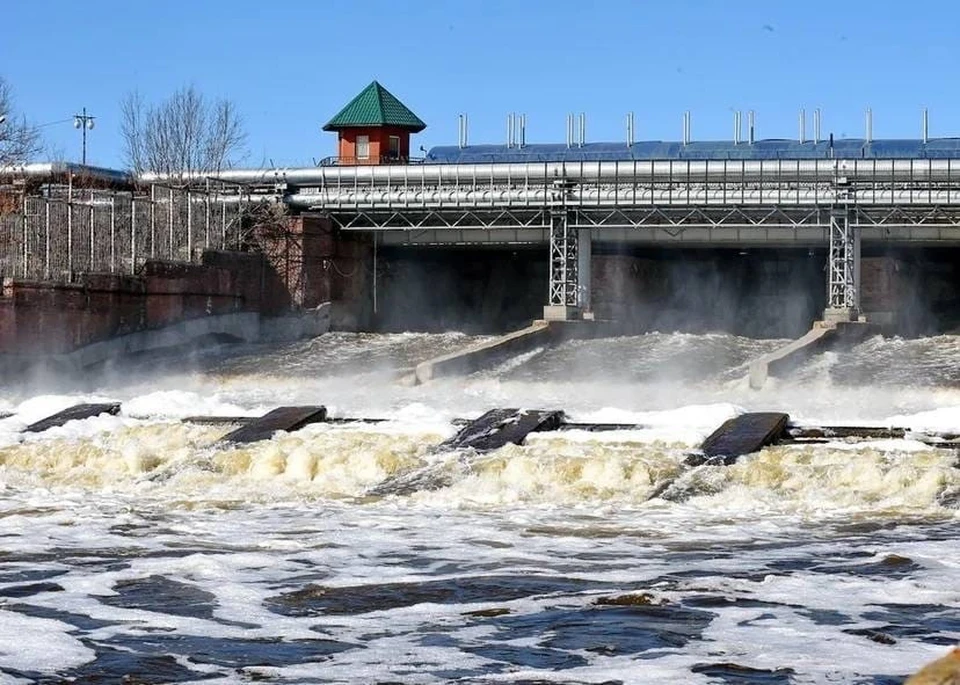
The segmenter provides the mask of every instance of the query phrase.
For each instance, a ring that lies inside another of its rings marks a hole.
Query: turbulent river
[[[744,379],[748,361],[779,344],[718,335],[659,334],[571,343],[518,356],[487,372],[413,388],[396,382],[416,362],[479,340],[453,333],[381,335],[329,334],[301,344],[228,350],[102,369],[82,383],[44,375],[0,387],[0,475],[0,683],[41,682],[222,683],[895,683],[960,640],[960,470],[955,450],[931,448],[913,438],[772,447],[729,466],[684,466],[684,458],[724,420],[749,410],[786,411],[794,423],[899,426],[919,431],[960,431],[960,342],[957,338],[871,339],[847,352],[825,354],[760,392],[750,391]],[[573,421],[640,424],[643,430],[543,433],[488,454],[438,453],[430,449],[457,430],[450,420],[508,406],[565,410]],[[217,443],[230,426],[180,423],[190,415],[254,415],[292,404],[324,404],[333,416],[388,419],[378,424],[327,423],[240,447]],[[75,403],[122,400],[122,413],[69,423],[39,434],[20,433],[26,425]],[[444,477],[442,486],[400,495],[372,496],[377,484],[425,465]]]

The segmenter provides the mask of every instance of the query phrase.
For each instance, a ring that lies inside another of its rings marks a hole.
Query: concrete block
[[[828,324],[832,324],[840,322],[849,322],[858,320],[858,312],[852,308],[828,308],[824,310],[823,321]]]
[[[561,321],[576,320],[580,318],[581,310],[577,307],[562,305],[545,305],[543,312],[543,316],[545,321]]]

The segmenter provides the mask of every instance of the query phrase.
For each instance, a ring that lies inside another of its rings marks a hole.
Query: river
[[[823,355],[757,393],[744,380],[748,360],[779,344],[724,335],[658,334],[568,343],[516,357],[489,371],[412,388],[396,382],[416,361],[481,340],[464,334],[331,334],[296,344],[233,348],[106,368],[82,382],[44,375],[0,388],[0,475],[0,682],[281,683],[895,683],[960,640],[960,470],[955,450],[932,448],[912,438],[772,447],[729,466],[685,467],[683,458],[724,420],[748,410],[784,411],[801,424],[896,425],[919,431],[960,431],[960,342],[951,337],[910,340],[873,338],[848,351]],[[533,434],[526,443],[483,455],[439,453],[431,449],[456,431],[451,421],[503,406],[564,409],[572,420],[639,424],[643,429]],[[377,424],[318,424],[253,445],[227,446],[217,442],[230,426],[182,424],[191,415],[251,416],[291,404],[324,404],[333,416],[387,419]],[[19,432],[29,423],[80,401],[122,401],[122,411],[30,435]],[[369,491],[392,476],[428,465],[445,485],[404,495],[372,496]]]

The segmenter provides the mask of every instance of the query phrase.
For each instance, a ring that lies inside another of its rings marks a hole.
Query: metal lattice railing
[[[0,277],[69,281],[78,273],[111,273],[134,274],[148,258],[188,262],[198,260],[204,249],[240,249],[243,242],[243,212],[249,199],[240,188],[218,188],[209,192],[152,185],[147,192],[77,189],[57,186],[45,188],[42,194],[20,196],[17,200],[18,207],[0,214]]]

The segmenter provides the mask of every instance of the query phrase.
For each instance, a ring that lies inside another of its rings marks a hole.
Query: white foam
[[[68,634],[74,630],[72,626],[56,620],[32,617],[0,608],[0,664],[3,668],[28,672],[33,671],[51,674],[61,670],[79,666],[90,661],[95,657],[95,653],[76,638]]]

